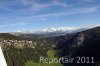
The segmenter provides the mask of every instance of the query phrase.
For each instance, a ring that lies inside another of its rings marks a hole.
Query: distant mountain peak
[[[53,28],[43,29],[44,32],[49,32],[60,31],[64,31],[71,30],[75,30],[79,28],[75,27],[57,27],[59,28],[55,27],[51,27]]]
[[[22,33],[26,34],[33,33],[39,33],[52,32],[67,32],[65,31],[70,32],[78,30],[89,29],[94,27],[50,27],[52,28],[48,28],[36,31],[32,30],[25,31],[21,31],[19,30],[14,33]]]
[[[25,31],[20,31],[20,30],[15,32],[11,32],[11,34],[18,36],[22,34],[37,34],[38,35],[43,34],[47,35],[54,34],[55,35],[56,33],[57,37],[59,35],[64,35],[70,33],[74,33],[86,30],[94,27],[50,27],[52,28],[48,28],[36,31],[31,30]]]

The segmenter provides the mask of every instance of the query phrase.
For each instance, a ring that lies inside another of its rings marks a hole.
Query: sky
[[[0,32],[5,32],[22,31],[32,30],[34,31],[43,29],[51,27],[78,27],[91,26],[100,25],[100,0],[0,0]]]

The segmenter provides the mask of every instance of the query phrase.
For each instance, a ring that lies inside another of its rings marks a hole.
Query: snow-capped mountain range
[[[57,27],[51,27],[53,28],[49,28],[37,31],[31,31],[33,30],[29,31],[31,30],[27,31],[21,31],[11,32],[11,34],[15,35],[19,36],[17,35],[26,34],[38,34],[36,35],[41,34],[52,34],[63,35],[69,33],[73,33],[83,31],[94,27],[61,27],[55,28]]]
[[[42,31],[46,32],[50,32],[61,31],[69,31],[67,30],[71,31],[79,29],[75,27],[57,27],[59,28],[52,27],[54,28],[43,29]]]

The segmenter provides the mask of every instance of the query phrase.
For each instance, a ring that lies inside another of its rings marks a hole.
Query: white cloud
[[[57,0],[52,0],[49,2],[45,3],[41,3],[35,0],[15,0],[18,2],[24,5],[24,6],[28,6],[28,9],[25,10],[34,11],[41,10],[49,7],[56,6],[69,7],[73,5],[68,5],[68,4],[64,2],[60,2]]]
[[[76,7],[72,8],[71,9],[72,4],[64,3],[66,2],[61,2],[58,0],[51,0],[50,2],[42,3],[38,2],[38,0],[16,0],[16,2],[23,5],[24,6],[28,6],[26,8],[18,9],[20,10],[15,10],[8,8],[4,7],[0,7],[2,9],[4,9],[9,11],[12,12],[8,14],[18,13],[18,15],[25,15],[23,14],[27,15],[30,14],[28,15],[32,14],[35,15],[31,18],[36,17],[53,17],[66,16],[74,14],[83,13],[92,13],[96,11],[97,11],[98,7],[91,7],[77,8],[79,7],[75,8]],[[53,13],[45,14],[47,13],[34,16],[36,15],[33,14],[38,12],[37,11],[41,12],[39,11],[43,12],[40,10],[45,10],[45,8],[53,7],[54,6],[60,6],[65,7],[65,10],[67,10],[67,7],[70,7],[69,11],[70,10],[72,11],[70,12],[66,12],[68,11],[57,13]],[[85,0],[88,1],[93,1],[91,0]]]
[[[72,4],[68,5],[67,3],[63,2],[59,2],[59,0],[54,0],[51,2],[55,5],[66,7],[68,7],[72,6]]]
[[[87,7],[86,8],[82,8],[72,9],[76,12],[74,13],[91,13],[95,12],[100,8],[98,7]]]
[[[76,14],[84,14],[96,12],[98,9],[98,7],[87,7],[85,8],[75,8],[73,9],[69,12],[63,12],[57,13],[45,14],[38,15],[29,17],[30,18],[34,18],[35,17],[40,18],[47,17],[45,18],[49,17],[52,18],[53,17],[66,16],[68,16]]]
[[[12,13],[18,13],[18,14],[31,14],[31,13],[36,13],[37,11],[45,10],[45,8],[53,7],[53,6],[62,6],[62,7],[65,7],[65,10],[68,7],[74,6],[72,4],[68,4],[69,3],[61,2],[60,0],[51,0],[50,2],[46,2],[46,3],[40,3],[40,2],[38,2],[38,0],[17,0],[15,1],[16,3],[22,4],[23,6],[28,6],[26,8],[23,8],[18,10],[14,10],[15,9],[7,8],[7,7],[2,7],[2,6],[0,6],[0,9],[3,9],[6,10]],[[76,10],[73,10],[73,12],[70,13],[68,12],[68,13],[64,12],[63,13],[43,14],[43,15],[39,15],[39,16],[47,16],[48,15],[48,16],[60,16],[61,15],[62,16],[62,15],[71,15],[71,14],[75,14],[75,13],[90,13],[91,12],[92,13],[92,12],[95,12],[98,9],[95,7],[95,8],[93,7],[93,8],[88,8],[88,7],[87,8],[77,8],[78,9],[74,8],[74,9],[76,9]],[[84,1],[92,1],[92,0],[84,0]],[[17,5],[19,5],[17,4]],[[82,0],[83,1],[83,0]],[[13,1],[14,2],[14,1]],[[6,4],[6,3],[5,3]]]
[[[20,3],[25,6],[30,5],[35,3],[35,0],[16,0],[17,3]]]
[[[84,2],[87,3],[85,2],[90,3],[96,1],[94,0],[77,0],[80,2]]]

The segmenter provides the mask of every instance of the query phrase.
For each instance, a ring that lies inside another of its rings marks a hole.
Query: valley
[[[26,37],[26,38],[21,36],[21,37],[7,33],[0,33],[0,45],[2,49],[8,66],[74,66],[72,65],[77,66],[95,66],[100,65],[100,52],[99,54],[100,48],[100,27],[96,27],[94,28],[93,28],[82,31],[74,33],[69,33],[65,35],[54,36],[52,37],[36,38],[36,39],[31,37],[30,39],[30,37]],[[64,62],[56,63],[49,64],[47,63],[40,63],[39,61],[41,56],[49,58],[61,58],[61,57],[65,58],[72,57],[76,59],[71,64],[69,63],[62,63]],[[83,63],[85,64],[81,63],[79,64],[75,63],[77,59],[75,58],[77,57],[93,57],[95,63]]]

